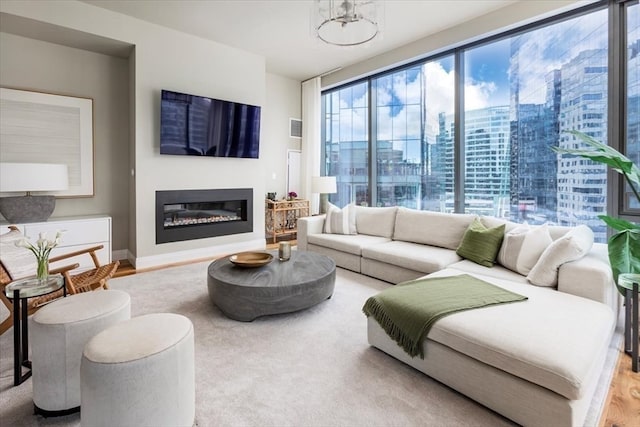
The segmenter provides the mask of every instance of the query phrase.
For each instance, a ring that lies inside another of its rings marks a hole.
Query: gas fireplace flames
[[[164,225],[165,228],[190,225],[206,224],[223,222],[236,221],[242,220],[241,216],[233,215],[213,215],[215,216],[203,217],[197,217],[175,218],[165,218]]]

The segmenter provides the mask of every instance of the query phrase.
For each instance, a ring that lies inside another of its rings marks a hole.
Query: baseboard
[[[129,259],[130,253],[127,249],[122,249],[120,250],[113,250],[112,253],[112,261],[119,260],[125,260]]]
[[[132,266],[137,269],[143,269],[161,266],[188,261],[207,258],[212,258],[242,251],[257,250],[264,250],[266,246],[265,238],[222,245],[216,245],[204,248],[195,249],[150,256],[142,257],[135,257],[129,252],[129,260]]]

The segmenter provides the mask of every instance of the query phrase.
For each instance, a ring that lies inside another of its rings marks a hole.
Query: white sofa
[[[425,276],[432,277],[468,274],[528,297],[527,301],[459,312],[438,320],[423,342],[425,358],[411,357],[389,337],[372,317],[368,317],[368,338],[370,344],[522,425],[557,426],[579,426],[583,424],[599,379],[616,322],[619,300],[607,258],[606,245],[595,243],[577,260],[563,263],[557,270],[557,286],[537,286],[530,283],[526,276],[498,264],[490,268],[462,258],[455,252],[475,215],[438,213],[393,207],[385,208],[355,207],[355,234],[324,233],[325,215],[301,218],[298,223],[298,249],[318,252],[333,258],[338,266],[396,284]],[[504,223],[506,232],[514,230],[518,224],[483,216],[482,223],[491,228]],[[548,226],[549,236],[555,241],[566,235],[572,228]]]

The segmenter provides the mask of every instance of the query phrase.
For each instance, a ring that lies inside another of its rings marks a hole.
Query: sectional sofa
[[[393,207],[378,208],[349,205],[343,211],[331,206],[327,215],[301,218],[298,223],[298,249],[319,252],[335,260],[338,266],[395,284],[422,277],[436,277],[469,274],[490,283],[528,297],[526,301],[459,312],[438,320],[429,332],[423,344],[424,358],[409,356],[380,326],[372,317],[368,318],[368,343],[522,425],[578,426],[583,425],[603,367],[617,318],[619,300],[607,258],[606,245],[593,242],[593,235],[587,227],[531,226],[467,214],[448,214]],[[469,229],[478,222],[487,229],[504,228],[504,236],[494,264],[463,258],[458,254]]]

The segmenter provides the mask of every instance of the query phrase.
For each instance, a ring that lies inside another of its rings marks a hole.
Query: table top
[[[284,287],[295,286],[317,281],[335,272],[335,262],[330,258],[317,253],[307,251],[291,250],[291,258],[287,261],[278,261],[277,251],[266,251],[274,255],[274,260],[265,266],[253,268],[238,267],[229,261],[229,256],[219,259],[211,263],[208,269],[209,276],[218,281],[232,285],[247,287]]]
[[[628,273],[623,273],[618,276],[618,285],[626,289],[632,290],[633,286],[633,283],[638,283],[640,286],[640,274]]]
[[[62,288],[64,284],[64,279],[61,274],[47,276],[49,277],[41,281],[40,279],[33,277],[14,281],[5,287],[5,293],[8,298],[12,299],[14,296],[14,290],[20,290],[19,298],[27,298],[45,295],[56,291]]]

